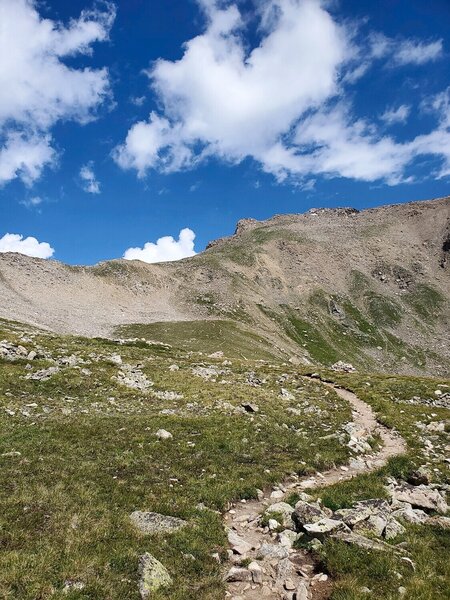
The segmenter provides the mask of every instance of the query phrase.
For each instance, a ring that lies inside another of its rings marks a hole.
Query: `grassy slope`
[[[226,546],[220,515],[196,508],[200,502],[213,509],[222,508],[230,499],[255,495],[255,489],[279,480],[285,472],[314,470],[347,459],[347,452],[335,439],[321,440],[317,437],[317,414],[312,412],[300,417],[287,414],[286,407],[309,402],[319,414],[324,436],[350,417],[348,407],[333,394],[325,394],[320,385],[298,382],[292,372],[288,381],[279,384],[276,379],[287,370],[284,366],[255,365],[236,362],[214,383],[191,374],[192,367],[201,363],[202,357],[159,347],[120,346],[101,340],[40,336],[23,343],[28,349],[40,344],[56,358],[74,353],[89,364],[78,365],[92,373],[84,376],[77,367],[66,367],[46,382],[25,380],[27,361],[0,362],[0,402],[12,415],[0,410],[0,455],[18,451],[21,454],[1,456],[1,524],[2,540],[0,597],[9,599],[80,598],[110,599],[137,598],[137,556],[148,550],[163,561],[175,578],[175,588],[154,598],[189,599],[220,599],[224,593],[220,569],[210,554]],[[187,518],[192,526],[186,531],[156,539],[141,536],[132,530],[127,516],[135,509],[158,511]],[[143,393],[130,390],[111,379],[120,369],[107,358],[116,351],[130,364],[139,364],[154,384],[152,390],[168,390],[184,394],[184,400],[159,400],[153,392]],[[236,415],[221,406],[224,401],[236,406],[244,400],[257,403],[262,411],[256,415]],[[85,581],[85,590],[62,594],[65,579]],[[268,381],[257,389],[245,383],[249,368]],[[175,439],[162,443],[153,435],[161,426],[173,433]],[[280,398],[280,384],[296,393],[295,402]],[[47,359],[33,360],[33,372],[50,364]],[[4,326],[0,338],[17,339],[17,334]],[[175,415],[160,415],[161,409],[175,408]],[[167,368],[175,361],[181,370],[172,372]]]
[[[227,357],[244,359],[250,357],[254,360],[260,359],[269,360],[276,358],[278,354],[276,350],[270,346],[267,340],[245,329],[239,324],[231,321],[216,319],[218,320],[161,322],[148,324],[136,324],[121,326],[116,329],[116,334],[128,338],[136,337],[160,341],[190,351],[209,354],[222,350]]]
[[[350,419],[349,406],[318,383],[305,382],[293,366],[234,360],[228,371],[210,382],[192,374],[192,367],[213,364],[222,369],[221,362],[175,348],[137,343],[120,346],[109,341],[33,334],[21,343],[29,349],[39,345],[55,359],[73,354],[88,364],[65,367],[48,381],[25,380],[27,361],[0,361],[0,486],[2,551],[0,561],[0,598],[27,600],[54,598],[122,600],[137,598],[137,556],[149,550],[168,567],[176,582],[172,589],[153,597],[177,600],[223,599],[224,593],[220,567],[210,555],[227,547],[219,513],[198,509],[198,502],[219,510],[232,499],[252,497],[257,489],[279,481],[288,472],[306,473],[348,460],[347,451],[333,438],[323,439]],[[327,373],[371,404],[385,423],[398,428],[409,444],[409,456],[394,461],[384,470],[320,492],[323,501],[331,507],[347,506],[358,499],[382,495],[385,474],[404,475],[415,466],[425,464],[424,441],[428,436],[437,450],[429,463],[436,479],[446,479],[442,453],[446,434],[421,434],[415,423],[448,419],[448,410],[402,403],[413,396],[432,397],[438,383],[450,385],[449,381],[375,375],[340,375]],[[450,537],[439,529],[408,526],[405,538],[418,571],[392,558],[331,543],[326,546],[321,560],[336,580],[334,599],[343,600],[362,599],[361,586],[368,586],[380,598],[397,598],[399,585],[406,586],[410,598],[421,600],[443,599],[450,586],[445,560]],[[140,536],[132,529],[127,516],[135,509],[157,511],[190,519],[191,527],[176,534],[157,537]],[[108,358],[118,351],[126,363],[138,364],[155,385],[146,393],[128,389],[114,379],[120,369]],[[224,403],[239,406],[242,401],[256,402],[261,410],[255,415],[233,413]],[[0,338],[20,342],[20,326],[1,325]],[[79,580],[87,584],[83,591],[62,592],[65,580]],[[185,395],[181,400],[160,400],[154,392],[169,390]],[[161,442],[153,435],[160,426],[174,433],[173,441]],[[267,382],[254,388],[246,383],[249,370]],[[53,363],[43,358],[32,362],[33,372]],[[281,386],[295,394],[295,401],[280,397]],[[285,410],[290,406],[302,409],[302,416],[295,416]],[[175,414],[161,415],[163,409],[175,409]],[[177,372],[168,369],[174,362],[180,367]]]

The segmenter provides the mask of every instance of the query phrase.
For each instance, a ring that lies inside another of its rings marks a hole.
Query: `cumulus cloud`
[[[268,0],[255,4],[259,41],[252,49],[246,36],[248,19],[242,15],[237,1],[197,0],[205,13],[205,31],[185,43],[183,56],[177,61],[159,60],[146,72],[161,110],[151,112],[148,120],[135,123],[129,130],[125,140],[114,152],[115,161],[124,169],[135,169],[141,178],[153,169],[166,173],[194,167],[211,156],[235,164],[250,156],[279,180],[291,177],[304,180],[316,174],[345,177],[367,181],[381,179],[391,183],[408,180],[405,169],[418,155],[431,154],[442,159],[444,167],[439,174],[446,173],[448,128],[441,118],[435,130],[416,139],[401,143],[379,131],[376,123],[354,117],[352,106],[347,99],[347,86],[353,83],[378,61],[383,65],[398,68],[407,64],[419,65],[438,58],[442,53],[442,41],[395,40],[380,34],[368,36],[357,44],[354,27],[338,22],[327,9],[327,3],[320,0]],[[404,106],[386,112],[383,121],[400,122],[408,117],[409,107]]]
[[[208,24],[205,32],[186,43],[184,56],[176,63],[160,59],[148,73],[154,90],[164,108],[164,114],[152,113],[148,121],[137,122],[130,130],[125,143],[116,150],[115,159],[123,168],[135,168],[142,177],[150,167],[170,171],[193,165],[204,157],[214,154],[232,162],[241,161],[246,155],[258,158],[283,135],[304,112],[318,106],[337,93],[338,68],[346,59],[348,52],[345,32],[318,3],[312,0],[271,0],[259,18],[263,33],[261,43],[248,54],[244,34],[244,21],[235,3],[220,9],[212,2],[203,2],[208,14]]]
[[[92,43],[107,40],[115,15],[115,7],[109,3],[104,3],[104,10],[84,10],[78,19],[72,19],[67,26],[51,20],[40,18],[35,0],[0,0],[0,20],[1,24],[0,55],[0,184],[19,177],[28,185],[38,178],[45,167],[54,163],[56,155],[51,145],[51,128],[57,121],[71,119],[83,123],[93,118],[95,109],[110,95],[108,69],[76,68],[65,64],[64,60],[75,55],[92,53]]]
[[[196,255],[194,248],[195,233],[190,228],[185,228],[180,231],[178,241],[171,236],[165,236],[158,239],[156,243],[150,242],[145,243],[143,248],[130,248],[125,251],[123,258],[129,260],[138,260],[149,263],[154,263],[171,261],[175,261],[187,257]]]
[[[389,125],[397,123],[403,123],[407,120],[411,110],[410,106],[406,105],[400,105],[399,107],[387,109],[380,117],[382,121]]]
[[[92,161],[81,167],[79,176],[81,181],[83,190],[88,193],[96,194],[100,194],[100,184],[97,180],[93,168],[94,166]]]
[[[24,238],[23,235],[6,233],[0,240],[0,253],[13,252],[22,254],[33,257],[47,259],[53,256],[55,250],[46,242],[39,242],[35,237],[28,237]]]

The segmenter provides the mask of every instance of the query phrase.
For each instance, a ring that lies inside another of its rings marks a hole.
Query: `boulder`
[[[146,553],[140,557],[139,566],[140,581],[139,584],[139,591],[142,599],[147,600],[153,593],[162,588],[172,585],[172,579],[167,570],[155,557],[148,553]]]
[[[416,524],[422,524],[426,522],[429,516],[423,511],[419,509],[413,509],[409,504],[404,507],[397,510],[392,513],[392,516],[397,519],[400,519],[406,522]]]
[[[242,538],[238,534],[232,530],[228,530],[228,540],[231,547],[233,551],[237,554],[242,555],[246,554],[252,550],[252,545],[247,542]]]
[[[316,522],[303,525],[305,530],[305,531],[311,535],[315,537],[319,537],[325,536],[338,531],[345,531],[350,532],[350,529],[341,521],[336,520],[328,518],[324,518]]]
[[[367,533],[372,534],[378,537],[382,537],[384,531],[386,526],[387,522],[384,518],[379,515],[371,515],[367,520],[359,522],[354,526],[353,531],[356,533],[366,534]]]
[[[440,516],[435,516],[427,518],[426,523],[428,525],[439,527],[445,529],[450,529],[450,517]]]
[[[292,519],[295,525],[297,531],[301,531],[305,525],[317,522],[326,517],[319,504],[315,503],[314,504],[301,500],[296,503],[293,513],[292,511]]]
[[[273,544],[263,543],[259,549],[258,554],[265,558],[274,559],[280,560],[288,557],[290,551],[284,546]]]
[[[266,511],[266,514],[277,513],[282,515],[282,525],[286,528],[290,529],[294,529],[294,523],[292,517],[292,513],[294,512],[294,508],[289,504],[285,502],[278,502],[269,506]]]
[[[405,532],[405,528],[394,518],[389,518],[385,528],[384,537],[388,540],[392,539]]]
[[[449,508],[445,499],[439,492],[424,485],[414,486],[407,484],[403,484],[391,490],[392,499],[399,501],[408,503],[415,507],[427,510],[434,510],[442,514],[445,514]]]
[[[371,511],[370,507],[364,506],[359,508],[341,509],[337,511],[332,515],[334,519],[343,521],[347,526],[352,527],[358,523],[365,520],[371,515]]]
[[[130,518],[135,527],[145,534],[152,534],[172,532],[178,530],[187,525],[187,522],[177,517],[163,515],[158,513],[150,512],[134,511],[130,516]]]

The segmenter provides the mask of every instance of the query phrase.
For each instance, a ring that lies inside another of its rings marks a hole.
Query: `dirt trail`
[[[353,421],[357,427],[371,434],[380,436],[383,444],[380,450],[374,454],[358,455],[358,466],[352,466],[352,460],[347,467],[337,467],[326,472],[288,482],[279,486],[279,490],[269,491],[259,500],[237,503],[224,516],[226,527],[240,537],[249,546],[244,546],[244,551],[237,561],[244,558],[254,561],[262,568],[263,572],[256,576],[260,583],[255,583],[255,575],[252,581],[234,581],[227,584],[227,598],[234,600],[319,600],[328,597],[331,585],[325,574],[315,572],[314,562],[307,550],[286,548],[274,533],[260,527],[258,517],[272,504],[285,501],[286,495],[295,492],[301,493],[305,489],[327,486],[350,479],[364,472],[370,472],[383,466],[390,457],[404,453],[406,449],[405,441],[396,433],[378,423],[372,408],[353,393],[330,383],[323,383],[327,386],[333,388],[338,395],[349,402],[353,410]],[[267,553],[266,557],[261,561],[261,556]]]

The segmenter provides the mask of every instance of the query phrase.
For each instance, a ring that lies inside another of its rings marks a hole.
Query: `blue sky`
[[[151,261],[181,258],[203,249],[209,240],[232,233],[238,219],[245,217],[264,219],[276,214],[302,212],[314,206],[354,206],[358,208],[448,195],[450,179],[450,5],[448,0],[353,0],[322,2],[315,0],[126,0],[113,2],[0,0],[0,251],[16,251],[75,264],[93,264],[101,260],[125,256]]]

